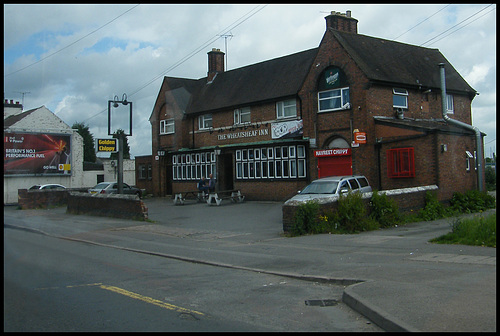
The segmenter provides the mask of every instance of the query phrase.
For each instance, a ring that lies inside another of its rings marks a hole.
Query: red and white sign
[[[355,139],[354,142],[358,144],[366,144],[366,133],[364,132],[355,132],[354,135]]]
[[[336,156],[340,156],[351,155],[351,149],[349,148],[340,148],[336,149],[332,149],[320,150],[316,150],[314,153],[315,157],[321,157]]]

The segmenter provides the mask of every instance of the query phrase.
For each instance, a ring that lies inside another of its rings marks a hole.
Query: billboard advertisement
[[[71,134],[53,134],[6,132],[4,135],[4,176],[13,175],[71,175]]]

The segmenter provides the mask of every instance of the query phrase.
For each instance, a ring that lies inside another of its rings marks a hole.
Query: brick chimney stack
[[[218,49],[213,48],[212,51],[208,52],[208,70],[207,81],[210,82],[214,79],[217,73],[225,72],[224,71],[224,52],[222,52]]]
[[[327,31],[329,28],[345,32],[356,33],[357,35],[357,26],[358,20],[351,17],[351,11],[349,10],[344,14],[338,12],[332,11],[331,14],[325,17]]]

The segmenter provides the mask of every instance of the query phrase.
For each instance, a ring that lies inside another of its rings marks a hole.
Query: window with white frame
[[[199,130],[203,130],[210,129],[212,126],[212,114],[207,114],[199,116],[198,120],[199,122]]]
[[[211,174],[215,177],[216,175],[216,155],[212,152],[205,152],[201,153],[177,154],[172,156],[173,174],[172,173],[173,180],[178,181],[184,180],[189,181],[195,181],[200,180],[202,176],[206,178]]]
[[[397,88],[393,88],[393,107],[396,108],[402,108],[407,109],[408,107],[408,91],[405,89]]]
[[[474,159],[474,157],[470,151],[466,151],[465,154],[466,152],[466,171],[470,171],[471,169],[471,161],[475,160]]]
[[[160,134],[171,134],[175,133],[175,124],[174,119],[169,119],[165,120],[161,120],[160,123]]]
[[[318,112],[326,112],[330,111],[341,110],[350,108],[350,102],[349,89],[348,87],[342,88],[330,90],[326,91],[318,92],[318,104],[319,108]]]
[[[447,94],[446,97],[446,112],[449,114],[453,114],[454,112],[453,95]]]
[[[295,99],[291,99],[289,100],[281,101],[276,103],[277,115],[277,119],[281,119],[295,117],[297,116],[296,101]]]
[[[293,145],[291,146],[281,146],[261,148],[255,148],[241,149],[236,151],[236,179],[241,180],[274,178],[279,179],[285,179],[306,178],[306,157],[305,146],[301,145]]]
[[[234,124],[237,125],[250,123],[251,121],[250,107],[244,107],[246,108],[235,109],[234,112]]]

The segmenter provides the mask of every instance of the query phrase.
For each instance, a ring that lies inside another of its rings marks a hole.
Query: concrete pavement
[[[19,210],[11,206],[4,207],[4,220],[7,224],[60,237],[189,261],[290,277],[319,282],[328,282],[345,285],[343,301],[386,331],[496,331],[496,248],[430,244],[428,240],[451,231],[451,225],[455,219],[448,219],[410,224],[404,226],[352,235],[313,235],[289,238],[282,235],[281,203],[265,202],[224,203],[218,207],[192,201],[182,206],[174,206],[170,198],[145,199],[151,221],[141,222],[101,217],[68,215],[64,207],[46,210]]]

